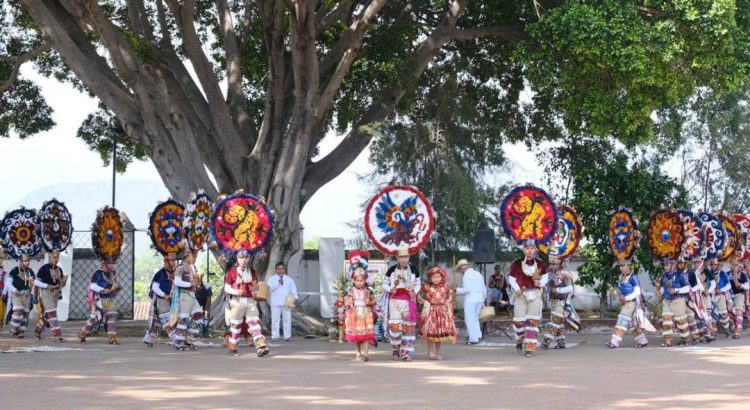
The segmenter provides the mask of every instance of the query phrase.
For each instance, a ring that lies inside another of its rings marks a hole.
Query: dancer
[[[688,281],[691,288],[687,298],[689,328],[693,338],[693,343],[704,341],[708,343],[712,341],[711,318],[705,303],[703,294],[706,290],[703,271],[704,270],[703,257],[699,255],[693,258],[693,267],[687,271]]]
[[[456,343],[457,334],[453,309],[454,291],[447,285],[447,271],[441,267],[437,266],[430,269],[427,273],[430,283],[423,286],[420,296],[423,302],[423,312],[420,325],[421,333],[428,346],[427,359],[436,360],[442,360],[442,342]]]
[[[356,360],[361,360],[366,362],[370,360],[369,349],[370,344],[377,345],[374,330],[375,317],[374,310],[377,303],[371,292],[366,286],[369,251],[351,251],[349,255],[350,263],[350,276],[354,284],[348,291],[344,302],[345,310],[345,337],[348,342],[355,343],[356,349]]]
[[[29,313],[32,307],[31,300],[31,289],[33,285],[35,276],[34,272],[30,267],[30,256],[26,255],[21,255],[18,266],[14,267],[8,274],[10,279],[6,283],[10,297],[12,308],[12,313],[10,322],[11,334],[16,338],[21,339],[25,338],[25,331],[28,324]]]
[[[43,319],[38,321],[34,331],[37,339],[41,340],[44,321],[50,326],[53,339],[58,342],[63,342],[62,332],[59,323],[57,315],[57,309],[58,301],[62,299],[61,290],[67,284],[67,276],[65,276],[62,269],[59,265],[60,252],[56,250],[52,250],[48,255],[49,262],[41,267],[34,282],[34,286],[37,292],[37,297],[40,308],[39,310],[43,312]]]
[[[742,269],[738,255],[733,255],[730,260],[730,268],[729,277],[733,299],[734,325],[734,333],[732,336],[733,339],[739,339],[743,326],[743,319],[745,312],[745,299],[746,293],[750,288],[750,279],[747,274]]]
[[[663,340],[660,347],[671,347],[673,342],[674,334],[674,328],[676,327],[680,337],[679,345],[686,346],[691,342],[691,336],[689,331],[686,298],[690,290],[690,286],[684,271],[676,269],[675,261],[667,258],[663,259],[664,272],[657,286],[657,290],[662,296],[662,332]]]
[[[562,260],[554,256],[550,256],[548,274],[550,320],[547,327],[542,345],[542,349],[548,349],[554,340],[554,349],[565,349],[566,318],[566,306],[569,302],[569,298],[573,297],[575,288],[573,279],[570,273],[562,270]]]
[[[530,358],[538,345],[537,335],[539,330],[538,325],[541,319],[542,307],[542,289],[546,286],[548,281],[547,268],[543,261],[536,257],[537,249],[535,240],[524,240],[523,245],[524,257],[514,260],[510,266],[509,283],[514,293],[514,328],[516,335],[516,350]]]
[[[732,285],[728,272],[720,269],[720,262],[716,259],[711,260],[711,269],[717,283],[715,291],[715,308],[717,313],[719,326],[723,329],[725,337],[730,337],[734,332],[735,327],[732,292]]]
[[[630,259],[623,259],[616,261],[620,271],[618,282],[618,286],[620,293],[620,310],[614,332],[607,346],[613,349],[619,348],[624,335],[629,329],[633,329],[633,333],[636,348],[643,348],[648,345],[648,341],[644,332],[646,330],[654,331],[655,330],[645,316],[645,310],[642,296],[642,292],[638,275],[633,272],[632,263]]]
[[[144,337],[143,342],[148,346],[152,348],[156,340],[159,327],[169,336],[170,340],[174,340],[175,329],[169,325],[171,317],[170,311],[175,268],[176,268],[176,254],[172,253],[168,253],[163,256],[163,267],[153,276],[149,290],[149,297],[152,301],[151,306],[151,312]]]
[[[416,336],[416,328],[418,317],[416,302],[416,296],[421,288],[421,281],[417,268],[409,263],[410,256],[408,248],[401,248],[398,252],[398,263],[387,270],[383,287],[386,300],[385,306],[387,310],[386,316],[388,320],[389,336],[392,347],[392,360],[412,361],[414,357],[414,347]]]
[[[252,335],[257,357],[263,357],[269,354],[270,350],[261,331],[258,306],[255,299],[258,279],[257,274],[249,265],[249,253],[242,249],[237,256],[237,265],[233,267],[226,276],[224,291],[228,296],[230,312],[230,334],[228,345],[231,355],[239,356],[238,346],[242,323],[248,323],[248,332]]]
[[[113,264],[108,260],[101,260],[101,268],[94,273],[91,279],[89,287],[93,297],[93,301],[89,318],[79,334],[80,343],[87,343],[86,338],[103,323],[106,323],[106,329],[108,337],[108,343],[112,345],[119,345],[120,343],[117,339],[117,323],[118,311],[115,298],[121,288],[117,283],[116,275]]]
[[[174,286],[178,319],[173,339],[175,349],[182,350],[190,349],[196,350],[195,340],[198,336],[199,331],[202,327],[203,321],[203,309],[198,302],[194,292],[202,286],[201,275],[197,273],[194,263],[197,250],[186,250],[184,256],[183,263],[175,269],[174,280]]]

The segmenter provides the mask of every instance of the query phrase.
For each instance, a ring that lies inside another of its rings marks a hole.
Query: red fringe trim
[[[367,334],[359,335],[347,334],[346,337],[347,342],[357,343],[364,342],[376,343],[376,339],[374,333],[371,333]]]

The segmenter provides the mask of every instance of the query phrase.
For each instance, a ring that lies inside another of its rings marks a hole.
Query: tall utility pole
[[[115,208],[116,185],[116,161],[117,133],[113,133],[112,154],[112,207]]]

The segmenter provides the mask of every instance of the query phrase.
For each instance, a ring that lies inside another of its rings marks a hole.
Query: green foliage
[[[150,279],[146,281],[138,279],[134,283],[134,301],[137,302],[141,301],[148,300],[148,295],[150,287],[151,281]]]
[[[553,192],[565,194],[557,196],[565,203],[573,207],[579,215],[584,229],[585,242],[580,252],[588,261],[579,268],[579,281],[581,285],[593,287],[604,302],[608,290],[615,285],[619,274],[608,246],[608,233],[609,213],[621,206],[629,207],[640,221],[639,228],[644,235],[651,212],[663,206],[681,208],[687,206],[687,194],[681,184],[664,174],[659,167],[660,163],[652,161],[641,152],[624,149],[613,140],[590,137],[569,138],[562,144],[549,148],[544,154],[544,167]],[[655,278],[658,272],[647,252],[645,240],[637,254],[638,263]]]
[[[724,210],[731,213],[742,213],[750,210],[750,192],[746,189],[750,182],[750,158],[747,154],[750,150],[750,101],[746,93],[733,93],[720,96],[707,90],[700,90],[692,99],[679,108],[660,113],[659,134],[662,146],[674,153],[681,166],[681,181],[688,191],[690,203],[694,208],[710,210]]]
[[[737,89],[747,77],[750,60],[750,40],[746,14],[737,13],[738,8],[747,12],[747,1],[653,1],[643,2],[612,0],[569,0],[543,15],[539,22],[528,26],[529,41],[518,48],[517,59],[525,64],[527,76],[535,93],[534,104],[549,107],[548,119],[560,118],[570,132],[605,136],[612,135],[630,145],[649,141],[653,136],[652,111],[677,105],[691,96],[697,87],[705,86],[720,92]]]
[[[606,294],[607,289],[615,284],[619,274],[613,266],[614,260],[611,255],[608,244],[608,234],[609,212],[620,206],[629,207],[640,221],[639,228],[644,234],[651,212],[663,206],[679,208],[687,206],[687,194],[678,182],[664,174],[656,164],[630,160],[625,152],[615,149],[604,140],[598,143],[584,144],[588,148],[575,151],[576,159],[570,162],[580,165],[562,171],[571,173],[574,187],[569,203],[578,213],[581,219],[587,244],[581,252],[589,259],[580,269],[580,284],[594,286],[602,297]],[[654,277],[657,272],[646,249],[645,241],[637,255],[638,262]]]
[[[123,33],[125,37],[135,51],[136,55],[147,65],[154,66],[158,64],[159,58],[158,52],[152,44],[140,36],[128,30],[124,30]]]
[[[312,239],[305,240],[303,244],[303,249],[306,250],[317,250],[319,249],[320,241],[320,237],[316,237]]]
[[[88,115],[78,130],[77,136],[83,140],[91,150],[98,152],[105,166],[109,166],[112,158],[112,153],[113,139],[116,138],[117,144],[116,170],[121,173],[125,172],[128,166],[134,159],[143,160],[148,159],[148,154],[144,147],[127,136],[119,121],[110,110],[103,106],[100,106],[99,110],[92,114]]]
[[[29,80],[18,79],[5,91],[0,94],[0,138],[14,135],[23,138],[51,129],[55,124],[51,117],[52,110],[42,96],[40,88]],[[3,60],[1,57],[20,56],[35,49],[41,45],[41,39],[36,30],[36,26],[17,0],[0,0],[0,85],[10,79],[14,66],[13,62]]]
[[[135,259],[134,272],[136,281],[146,282],[150,283],[154,275],[163,265],[163,258],[154,250],[149,249],[140,253]]]
[[[377,158],[385,158],[426,132],[427,123],[435,123],[446,131],[448,154],[442,154],[442,177],[414,179],[422,187],[444,181],[462,189],[449,192],[433,192],[435,202],[444,197],[454,205],[474,204],[474,211],[441,234],[442,247],[465,242],[464,231],[480,222],[487,197],[494,188],[475,181],[503,165],[502,144],[519,141],[566,140],[579,135],[613,138],[631,146],[654,140],[653,113],[680,107],[702,86],[721,96],[737,89],[747,80],[750,69],[750,3],[746,0],[646,0],[540,0],[521,2],[486,0],[470,1],[456,24],[460,30],[502,28],[511,34],[450,41],[434,55],[428,69],[407,92],[385,124],[367,124],[383,133],[373,148]],[[408,13],[402,0],[388,2],[367,33],[356,59],[319,130],[343,133],[360,124],[366,112],[388,87],[410,82],[414,47],[435,28],[450,2],[432,0],[409,3]],[[269,73],[268,45],[260,7],[253,2],[229,0],[240,50],[244,90],[249,112],[256,124],[263,123],[267,83],[276,73]],[[20,82],[0,97],[0,136],[8,136],[11,129],[23,137],[52,127],[51,111],[33,84]],[[154,26],[154,44],[146,36],[136,35],[129,17],[130,2],[103,1],[96,3],[151,70],[158,70],[166,54],[153,3],[145,6],[148,21]],[[42,40],[36,25],[18,0],[0,0],[0,55],[19,55],[39,45]],[[88,117],[77,134],[108,163],[111,153],[106,142],[115,134],[122,143],[117,169],[123,171],[129,161],[145,158],[149,153],[121,137],[122,129],[109,111],[102,109]],[[198,36],[218,79],[224,80],[226,57],[215,2],[196,2],[194,22]],[[326,84],[337,61],[323,59],[347,32],[351,21],[341,21],[317,34],[317,51],[321,61],[321,84]],[[36,71],[87,91],[54,50],[34,59]],[[167,11],[166,22],[178,58],[185,58],[176,19]],[[89,38],[107,60],[107,51],[100,39]],[[387,178],[404,173],[386,170],[378,161],[379,173]],[[330,10],[342,2],[325,0],[317,8]],[[291,78],[288,65],[283,75]],[[282,58],[289,64],[289,51]]]
[[[471,244],[476,229],[489,224],[497,195],[496,191],[484,181],[485,172],[498,169],[504,161],[500,148],[493,140],[473,137],[460,121],[447,121],[445,129],[441,129],[442,124],[430,123],[419,123],[415,124],[399,123],[385,127],[383,135],[376,139],[371,149],[373,163],[376,167],[376,173],[370,177],[374,189],[379,189],[389,181],[417,186],[429,199],[440,221],[436,227],[430,247],[435,250],[454,249]],[[458,115],[454,113],[437,113],[438,117]]]
[[[0,94],[0,137],[9,137],[13,134],[21,138],[25,138],[43,131],[49,130],[56,124],[51,117],[52,110],[42,97],[38,86],[27,80],[18,80],[7,90]],[[0,63],[0,84],[4,78],[8,78],[10,73],[10,65]]]

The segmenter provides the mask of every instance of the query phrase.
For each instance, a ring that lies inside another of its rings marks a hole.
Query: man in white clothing
[[[283,332],[285,341],[291,341],[291,309],[297,302],[299,298],[296,286],[294,280],[290,277],[286,275],[287,271],[284,263],[280,262],[275,265],[275,275],[268,279],[267,283],[270,290],[270,303],[272,319],[272,341],[278,340],[279,336],[280,319],[283,319]],[[287,297],[291,294],[294,299],[294,305],[290,306],[287,305]]]
[[[457,264],[454,270],[459,273],[463,273],[462,287],[457,287],[457,294],[464,296],[464,312],[465,322],[468,333],[469,339],[468,343],[474,345],[478,343],[482,336],[479,320],[480,313],[487,295],[487,291],[482,274],[470,267],[469,262],[462,258]]]

